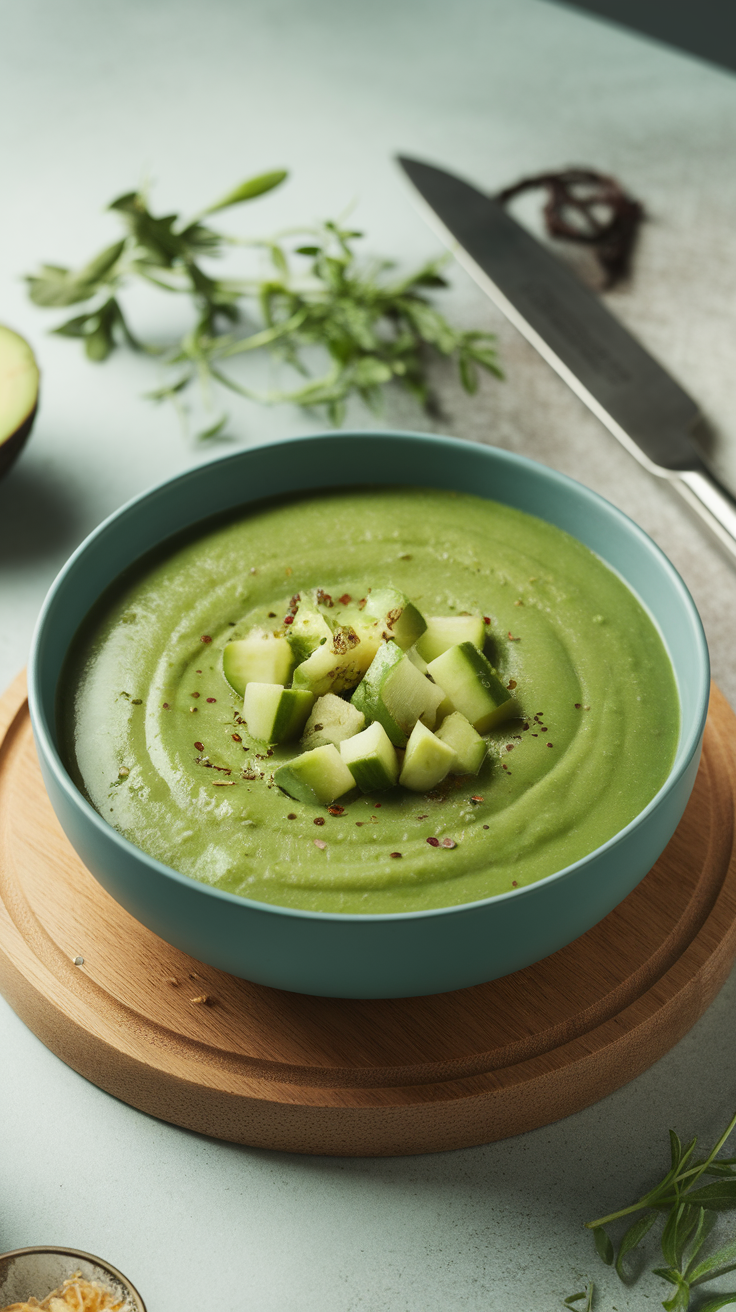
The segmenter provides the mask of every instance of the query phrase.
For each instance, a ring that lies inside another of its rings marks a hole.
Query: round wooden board
[[[371,1001],[324,999],[271,990],[219,972],[183,955],[136,922],[107,895],[81,864],[59,827],[43,787],[33,745],[23,681],[19,679],[0,700],[0,989],[19,1016],[56,1055],[99,1087],[149,1114],[205,1134],[245,1144],[313,1154],[400,1155],[472,1146],[541,1126],[589,1105],[645,1070],[674,1045],[703,1013],[725,980],[736,953],[736,862],[733,852],[736,718],[718,689],[713,690],[702,762],[691,802],[674,838],[653,870],[620,906],[585,936],[535,966],[489,984],[435,997]]]

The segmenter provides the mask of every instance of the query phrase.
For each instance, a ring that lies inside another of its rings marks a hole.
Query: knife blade
[[[693,439],[704,418],[695,402],[578,278],[506,212],[500,203],[460,178],[421,161],[401,156],[397,160],[423,201],[425,218],[477,283],[606,427],[651,473],[668,480],[697,513],[731,555],[736,559],[736,505],[707,470]]]

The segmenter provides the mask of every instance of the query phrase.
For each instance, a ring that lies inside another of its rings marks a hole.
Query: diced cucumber
[[[229,684],[242,697],[250,681],[284,685],[290,680],[294,660],[289,643],[284,639],[266,631],[257,630],[249,634],[246,638],[228,643],[224,648],[222,662],[224,675]]]
[[[341,742],[340,747],[341,756],[362,792],[370,792],[390,787],[396,784],[399,772],[398,762],[395,749],[381,724],[376,720],[366,729],[356,735]]]
[[[453,774],[477,774],[486,756],[487,746],[485,742],[472,726],[465,716],[459,712],[453,712],[446,717],[436,732],[436,737],[454,749],[457,759],[449,771]]]
[[[482,616],[472,615],[457,615],[445,617],[426,617],[426,629],[417,642],[416,647],[418,652],[427,662],[431,662],[451,647],[469,641],[482,652],[486,634],[486,627]]]
[[[438,784],[450,771],[456,759],[455,750],[447,743],[442,741],[419,720],[414,727],[408,741],[402,769],[399,779],[401,785],[413,791],[425,792]]]
[[[429,663],[429,672],[444,691],[453,710],[461,712],[478,732],[483,733],[502,722],[516,712],[516,703],[511,693],[505,689],[490,663],[471,641],[466,641],[451,648]]]
[[[290,741],[301,733],[314,702],[313,694],[306,691],[284,688],[279,684],[250,681],[246,687],[243,705],[243,718],[246,722],[249,732],[255,739],[268,744]]]
[[[303,595],[300,599],[291,624],[288,628],[286,639],[293,653],[295,662],[299,664],[308,658],[316,648],[332,641],[332,631],[321,613],[309,595]]]
[[[336,693],[349,690],[355,687],[371,664],[381,642],[380,633],[366,631],[362,638],[352,626],[339,626],[324,645],[317,646],[310,656],[297,667],[294,675],[293,686],[306,689],[318,696],[331,692]]]
[[[434,725],[437,708],[444,698],[444,691],[419,671],[409,658],[394,641],[388,641],[381,647],[363,680],[353,694],[352,703],[365,714],[367,720],[381,723],[392,743],[398,747],[403,747],[417,720],[421,719],[430,726]]]
[[[389,639],[393,639],[402,650],[411,647],[425,630],[426,621],[414,604],[401,592],[393,588],[387,587],[374,589],[367,594],[365,612],[379,621],[384,634]]]
[[[326,744],[302,754],[277,769],[274,775],[274,782],[294,799],[307,803],[327,805],[355,787],[355,780],[334,744]]]
[[[419,653],[415,645],[406,651],[407,657],[412,663],[422,674],[426,675],[428,671],[428,663]]]
[[[365,716],[351,703],[331,693],[327,693],[316,701],[306,723],[301,741],[302,747],[306,750],[329,743],[339,746],[342,741],[351,738],[365,728]]]

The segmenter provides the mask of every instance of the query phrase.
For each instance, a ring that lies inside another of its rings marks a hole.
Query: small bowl
[[[120,1298],[127,1297],[126,1312],[147,1312],[142,1298],[127,1278],[113,1266],[104,1260],[83,1251],[61,1247],[38,1247],[22,1248],[0,1255],[0,1307],[28,1300],[32,1295],[40,1302],[76,1272],[80,1272],[83,1278],[109,1289]]]
[[[693,601],[674,567],[645,533],[604,499],[567,477],[524,458],[491,447],[423,434],[346,432],[286,440],[252,448],[180,475],[129,503],[103,523],[75,552],[51,588],[38,623],[30,664],[29,701],[44,782],[61,825],[86,866],[113,897],[156,934],[197,959],[255,982],[301,993],[359,998],[415,996],[450,991],[503,976],[540,960],[583,934],[622,901],[654,864],[677,827],[695,781],[708,705],[709,661],[703,629]],[[681,704],[681,731],[674,766],[659,793],[630,824],[588,856],[536,883],[491,898],[439,910],[367,915],[310,912],[251,901],[186,877],[142,852],[110,827],[79,792],[63,764],[56,739],[55,700],[65,655],[80,623],[103,591],[135,560],[173,534],[212,515],[265,498],[327,487],[380,484],[441,487],[495,499],[551,522],[585,543],[627,581],[657,623],[672,660]]]

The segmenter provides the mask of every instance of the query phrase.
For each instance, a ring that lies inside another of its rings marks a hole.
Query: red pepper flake
[[[202,742],[198,741],[197,740],[194,744],[195,748],[199,751],[203,751],[204,750],[204,746]]]
[[[352,599],[350,594],[344,593],[338,600],[341,605],[346,606],[350,603]]]
[[[316,594],[316,599],[318,604],[324,605],[330,608],[334,605],[332,597],[322,589],[317,589]]]
[[[484,824],[483,827],[484,830],[488,830],[489,829],[489,825],[488,824]]]
[[[512,881],[512,887],[518,887],[517,881],[513,880],[515,881]]]
[[[452,849],[456,848],[457,844],[456,841],[449,837],[444,837],[442,840],[442,846],[445,848]]]
[[[328,807],[328,811],[330,815],[335,816],[342,816],[345,812],[345,808],[339,805],[333,805]]]
[[[231,736],[233,741],[240,743],[242,742],[242,738],[239,734],[235,733],[234,732]]]
[[[400,858],[402,857],[402,853],[397,851],[395,852],[390,853],[391,858]]]
[[[575,709],[581,709],[581,704],[577,703],[573,705]]]
[[[491,624],[491,620],[489,616],[484,616],[483,618],[484,624],[489,625]]]
[[[216,698],[214,697],[209,697],[206,699],[208,703],[214,703],[216,702]]]
[[[417,818],[419,819],[417,820],[422,820],[426,818],[428,818],[428,813],[423,813],[425,814],[420,814]]]
[[[550,748],[554,747],[552,746],[554,745],[550,742],[548,742],[547,745]]]
[[[315,825],[322,826],[326,823],[324,817],[316,817],[313,822]]]
[[[359,609],[362,610],[364,609],[367,603],[367,598],[365,597],[360,599],[358,603]]]
[[[508,767],[507,767],[506,763],[502,763],[502,768],[506,771]]]
[[[530,727],[529,723],[525,723],[522,727],[523,731],[528,731]]]
[[[327,843],[323,840],[319,839],[315,839],[314,844],[318,849],[323,850],[327,848]]]
[[[429,837],[425,840],[430,846],[435,847],[439,847],[441,842],[435,837]]]
[[[287,819],[292,820],[296,819],[297,818],[296,813],[288,813],[287,815]]]
[[[200,697],[200,693],[197,691],[195,691],[190,694],[192,698],[198,699]]]
[[[276,618],[276,613],[274,612],[269,612],[268,615],[269,618]]]
[[[518,641],[521,639],[518,637],[514,637],[510,631],[508,631],[508,639],[511,641]]]
[[[357,827],[361,827],[363,826],[365,822],[364,822],[359,821],[355,822]]]
[[[507,690],[511,690],[515,689],[517,685],[517,681],[512,678],[506,686]]]
[[[203,635],[200,637],[200,641],[206,644],[211,644],[212,640],[211,636],[207,635]]]
[[[379,802],[377,802],[373,804],[375,808],[381,808],[382,804]]]
[[[286,626],[293,624],[294,619],[294,615],[286,615],[283,622]]]
[[[167,703],[163,703],[163,709],[170,709],[169,704]]]
[[[513,744],[507,744],[506,747],[506,751],[508,752],[512,750],[513,750]]]
[[[268,748],[267,750],[266,757],[268,758],[272,757],[274,753],[272,748]]]
[[[470,799],[471,803],[477,804],[483,802],[484,798],[479,795],[472,795]]]
[[[197,670],[194,672],[201,675],[202,674],[202,670],[200,669],[201,670]]]

